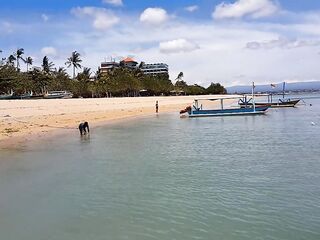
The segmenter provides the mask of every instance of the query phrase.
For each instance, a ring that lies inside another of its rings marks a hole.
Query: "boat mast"
[[[285,84],[287,83],[283,82],[283,100],[285,97]]]
[[[252,95],[253,109],[254,113],[256,110],[255,103],[254,94],[254,90],[255,86],[253,81],[252,86]]]

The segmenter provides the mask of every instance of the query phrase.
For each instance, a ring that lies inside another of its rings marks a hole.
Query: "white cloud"
[[[47,47],[43,47],[41,50],[41,54],[45,55],[46,56],[56,56],[57,54],[57,50],[53,47],[49,46]]]
[[[306,47],[312,47],[319,46],[320,44],[320,40],[315,40],[311,39],[300,40],[298,39],[292,40],[285,38],[282,38],[284,37],[272,40],[263,42],[256,42],[258,41],[249,42],[246,44],[246,48],[254,50],[261,49],[272,49],[276,48],[289,49],[299,48]]]
[[[98,35],[80,29],[75,27],[75,32],[68,33],[68,37],[60,40],[62,46],[69,42],[70,50],[62,50],[69,53],[75,48],[83,55],[83,65],[96,69],[103,59],[112,55],[121,56],[134,55],[137,61],[143,61],[147,63],[164,62],[169,64],[171,80],[175,78],[179,72],[183,71],[187,82],[191,84],[195,83],[207,86],[212,82],[219,82],[226,86],[249,83],[254,79],[257,84],[273,82],[279,82],[289,79],[304,81],[312,79],[320,79],[318,68],[319,55],[315,47],[299,47],[288,50],[280,47],[269,49],[261,48],[258,52],[246,48],[247,43],[255,41],[259,43],[267,42],[280,36],[286,37],[286,33],[291,37],[296,36],[297,41],[320,41],[320,33],[317,29],[317,24],[313,22],[311,26],[316,30],[311,36],[303,31],[303,25],[308,27],[309,23],[294,24],[288,23],[284,24],[259,22],[239,23],[235,24],[231,23],[193,22],[181,22],[174,20],[166,26],[165,35],[162,28],[152,28],[152,35],[149,28],[129,19],[132,24],[124,24],[110,32],[102,32]],[[176,40],[168,41],[168,36]],[[66,57],[60,61],[62,65],[65,61]],[[192,45],[184,44],[191,41]],[[300,66],[294,68],[291,66]]]
[[[276,3],[271,0],[238,0],[234,3],[224,3],[224,2],[216,6],[215,10],[212,15],[214,19],[240,18],[248,16],[252,18],[258,18],[267,17],[272,15],[279,11],[279,7]]]
[[[104,8],[88,7],[79,7],[71,9],[73,10],[70,11],[75,15],[79,17],[89,16],[89,17],[93,18],[93,27],[96,29],[100,30],[104,30],[108,29],[112,27],[119,22],[119,18],[110,10]]]
[[[123,4],[122,0],[103,0],[103,3],[110,4],[116,6],[122,6]]]
[[[47,22],[49,20],[49,16],[45,14],[42,14],[41,17],[44,22]]]
[[[163,23],[167,21],[169,18],[169,17],[165,9],[159,8],[148,8],[144,10],[144,11],[140,16],[140,21],[143,23],[154,25],[158,25]]]
[[[185,10],[189,12],[194,12],[198,10],[199,8],[199,6],[195,5],[190,5],[192,6],[185,7]]]
[[[314,17],[302,12],[291,15],[281,15],[281,22],[278,18],[269,23],[267,19],[263,21],[249,21],[225,22],[197,19],[170,18],[170,24],[165,24],[165,27],[151,27],[138,21],[136,15],[128,13],[118,13],[121,18],[121,23],[117,25],[110,31],[98,31],[84,27],[88,19],[84,18],[74,21],[73,17],[57,18],[50,28],[42,21],[34,23],[12,22],[7,27],[14,27],[13,37],[24,36],[25,44],[22,44],[29,55],[37,57],[35,61],[35,66],[40,66],[43,56],[38,49],[32,49],[34,45],[27,45],[31,40],[43,38],[48,40],[47,46],[54,46],[58,51],[58,55],[52,58],[56,66],[63,66],[67,58],[75,50],[81,53],[84,66],[89,67],[94,71],[105,58],[110,60],[110,56],[123,56],[134,55],[136,60],[148,63],[164,62],[169,64],[171,79],[175,79],[179,72],[184,72],[184,80],[191,84],[197,83],[207,86],[212,82],[219,82],[226,86],[241,84],[246,85],[254,80],[258,84],[274,82],[281,82],[288,79],[307,81],[311,79],[320,79],[319,65],[320,19],[316,17],[317,12],[313,13]],[[4,43],[0,48],[9,53],[16,49],[4,36]],[[84,13],[77,13],[77,16],[90,18],[93,22],[95,18],[91,10]],[[0,19],[0,28],[4,26]],[[0,34],[6,34],[3,30]]]
[[[199,49],[199,46],[195,43],[191,41],[184,39],[180,38],[182,39],[177,39],[170,41],[162,42],[159,44],[160,52],[165,53],[177,53],[195,51],[193,50]]]

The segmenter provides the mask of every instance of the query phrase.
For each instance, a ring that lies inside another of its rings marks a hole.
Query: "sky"
[[[248,85],[253,81],[258,84],[320,80],[320,1],[316,0],[188,0],[66,0],[20,0],[12,1],[0,0],[0,58],[7,57],[18,48],[25,48],[25,57],[32,56],[35,66],[40,66],[42,58],[46,55],[58,67],[65,67],[65,63],[72,51],[79,51],[83,60],[83,66],[91,68],[94,73],[102,61],[113,59],[119,60],[127,56],[133,57],[139,62],[154,63],[163,62],[169,64],[170,77],[173,81],[180,71],[184,72],[184,81],[190,84],[200,84],[207,87],[211,82],[219,82],[226,86],[241,85]]]

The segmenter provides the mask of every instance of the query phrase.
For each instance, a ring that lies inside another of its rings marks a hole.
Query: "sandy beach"
[[[0,147],[10,144],[15,144],[23,142],[35,136],[41,137],[58,131],[71,132],[76,132],[79,122],[88,121],[91,127],[105,124],[112,121],[129,118],[149,115],[150,114],[155,114],[155,102],[159,100],[159,114],[170,112],[177,112],[189,105],[191,105],[195,96],[176,96],[172,97],[153,97],[119,98],[79,99],[23,100],[9,100],[0,102]],[[206,96],[200,96],[200,98],[206,98]]]

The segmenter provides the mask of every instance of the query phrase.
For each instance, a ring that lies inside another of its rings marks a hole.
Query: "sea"
[[[320,98],[307,96],[297,108],[272,109],[264,116],[251,116],[200,118],[192,119],[179,117],[178,113],[162,114],[127,120],[92,129],[90,136],[80,137],[78,133],[57,136],[41,140],[36,144],[26,144],[18,149],[0,149],[0,240],[152,240],[225,239],[316,240],[320,240]]]

